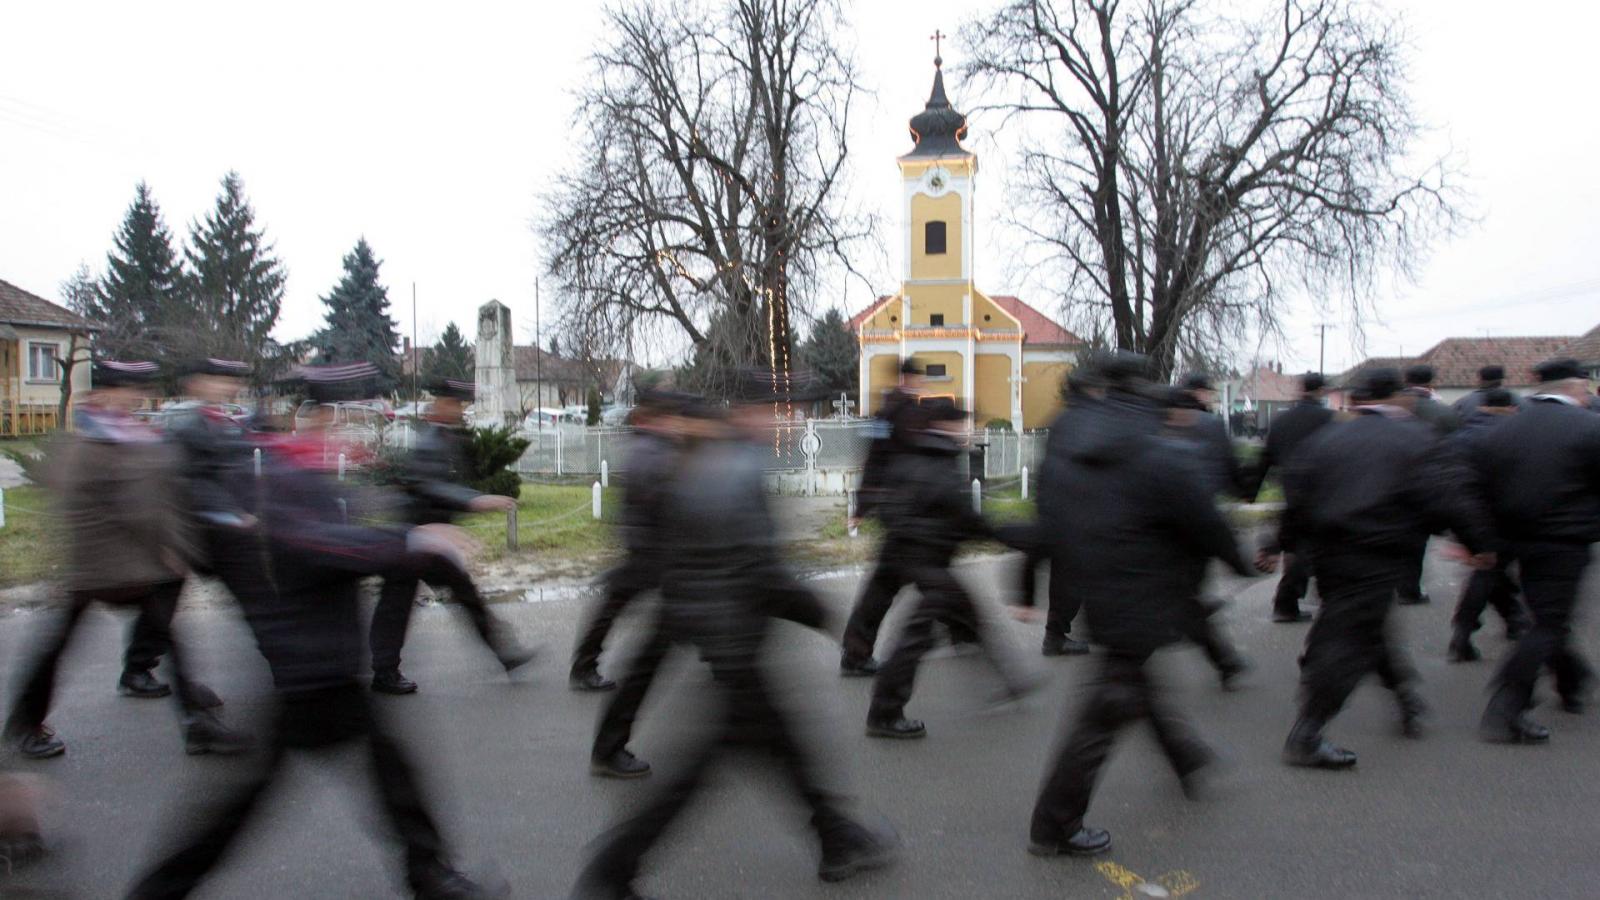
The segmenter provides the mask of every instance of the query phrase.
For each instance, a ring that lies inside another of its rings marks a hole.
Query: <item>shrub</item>
[[[989,430],[995,430],[1012,431],[1012,424],[1009,419],[1001,418],[992,418],[985,424],[985,428]]]
[[[527,439],[520,437],[511,426],[471,430],[467,449],[467,481],[469,486],[480,492],[520,497],[521,481],[519,475],[509,469],[522,455],[530,443]]]

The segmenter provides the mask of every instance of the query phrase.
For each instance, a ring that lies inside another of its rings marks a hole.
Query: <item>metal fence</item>
[[[827,471],[834,472],[861,468],[879,424],[871,418],[777,423],[771,434],[769,472]],[[531,443],[516,465],[517,472],[527,475],[583,476],[599,474],[603,462],[611,474],[626,472],[628,427],[588,427],[570,424],[557,424],[521,432]],[[982,471],[972,475],[988,478],[1018,476],[1022,466],[1036,472],[1042,456],[1047,432],[1042,430],[1017,433],[1005,430],[975,432],[972,445],[982,448]]]

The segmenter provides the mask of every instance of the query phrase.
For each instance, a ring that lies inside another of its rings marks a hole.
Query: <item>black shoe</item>
[[[1043,656],[1052,657],[1075,655],[1084,655],[1091,652],[1091,647],[1087,642],[1081,641],[1068,636],[1045,635],[1041,651]]]
[[[1587,703],[1587,698],[1582,695],[1574,695],[1572,696],[1565,696],[1560,699],[1560,707],[1565,713],[1576,715],[1581,715],[1586,711]]]
[[[43,759],[63,755],[66,749],[64,742],[57,738],[53,730],[47,726],[42,725],[37,728],[9,736],[20,754],[29,759]]]
[[[536,647],[515,646],[497,653],[497,657],[505,672],[509,675],[532,662],[539,655]]]
[[[926,737],[926,726],[920,721],[899,716],[891,719],[869,719],[866,728],[866,735],[874,737],[901,739],[913,739]]]
[[[183,734],[186,755],[234,755],[247,752],[254,743],[247,734],[227,728],[216,715],[208,710],[201,710],[187,715]]]
[[[1042,842],[1034,841],[1029,843],[1028,852],[1036,856],[1049,857],[1064,855],[1083,856],[1097,855],[1110,849],[1112,843],[1110,834],[1106,830],[1085,826],[1063,841]]]
[[[1402,735],[1408,738],[1418,738],[1422,736],[1428,713],[1428,706],[1414,690],[1404,689],[1398,695],[1398,702],[1400,710],[1400,722]]]
[[[148,670],[130,670],[123,672],[118,685],[118,692],[124,696],[145,699],[154,699],[170,696],[171,689],[169,685],[156,679]]]
[[[1250,665],[1241,658],[1235,658],[1217,666],[1220,685],[1224,691],[1232,691],[1237,689],[1239,678],[1250,670]]]
[[[873,677],[879,672],[880,666],[879,662],[872,657],[860,658],[842,655],[840,665],[840,674],[844,677]]]
[[[1431,598],[1426,592],[1410,595],[1403,594],[1398,596],[1398,603],[1403,606],[1426,605],[1431,603]]]
[[[1447,656],[1448,661],[1452,663],[1461,663],[1479,661],[1482,655],[1472,643],[1470,633],[1458,632],[1452,639],[1448,647]]]
[[[393,695],[403,695],[415,693],[418,689],[418,685],[401,674],[397,667],[375,671],[372,679],[371,688],[374,692]]]
[[[1548,728],[1532,721],[1523,714],[1509,720],[1502,717],[1486,713],[1479,730],[1480,738],[1486,742],[1520,744],[1540,744],[1548,742],[1551,733]]]
[[[1275,611],[1272,616],[1272,622],[1289,624],[1298,623],[1303,623],[1311,621],[1313,617],[1310,613],[1298,610],[1293,612],[1279,612]]]
[[[432,866],[419,873],[413,873],[410,879],[414,897],[418,900],[499,900],[510,896],[509,884],[481,885],[469,879],[462,873],[441,864]]]
[[[617,686],[615,681],[605,678],[596,670],[589,670],[581,673],[575,672],[569,677],[569,687],[574,690],[588,692],[602,692],[614,690]]]
[[[621,779],[630,779],[648,776],[652,769],[647,762],[639,759],[626,749],[617,751],[607,758],[591,758],[590,771],[592,775]]]
[[[186,701],[189,706],[199,709],[218,709],[224,706],[222,698],[206,685],[196,682],[188,682],[185,688]]]
[[[1357,755],[1335,745],[1323,738],[1321,722],[1302,717],[1295,724],[1286,742],[1283,753],[1285,762],[1293,766],[1333,769],[1346,769],[1356,765]]]
[[[889,865],[899,857],[900,843],[897,835],[892,834],[882,835],[874,834],[862,828],[858,837],[845,847],[824,852],[818,871],[819,880],[830,883],[842,881],[860,873]]]

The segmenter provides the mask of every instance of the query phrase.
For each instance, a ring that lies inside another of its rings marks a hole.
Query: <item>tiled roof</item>
[[[1241,396],[1250,398],[1253,402],[1293,402],[1300,397],[1299,375],[1282,373],[1269,366],[1258,366],[1241,380],[1239,391]]]
[[[1531,369],[1540,362],[1563,355],[1574,355],[1568,349],[1584,341],[1570,336],[1446,338],[1417,357],[1377,357],[1366,360],[1344,373],[1339,380],[1344,385],[1358,372],[1379,366],[1404,367],[1416,364],[1427,364],[1435,369],[1434,388],[1475,388],[1478,384],[1478,369],[1490,365],[1500,365],[1506,370],[1505,384],[1509,387],[1530,387],[1538,383]]]
[[[1079,345],[1083,343],[1081,339],[1032,306],[1014,296],[990,295],[990,299],[1021,323],[1025,345]],[[900,295],[885,295],[879,297],[872,305],[852,316],[848,322],[849,329],[856,329],[886,302]]]
[[[1600,324],[1584,335],[1562,348],[1558,356],[1574,358],[1587,365],[1600,364]]]
[[[24,290],[8,282],[0,280],[0,323],[48,327],[91,329],[97,327],[88,320],[65,308]]]

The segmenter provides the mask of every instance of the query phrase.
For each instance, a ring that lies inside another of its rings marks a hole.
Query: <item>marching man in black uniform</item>
[[[1219,559],[1241,574],[1252,574],[1214,500],[1208,474],[1191,461],[1193,452],[1157,435],[1161,425],[1156,407],[1144,395],[1144,357],[1121,353],[1104,366],[1109,388],[1106,398],[1077,420],[1078,427],[1063,440],[1063,460],[1041,502],[1054,510],[1057,567],[1083,596],[1092,641],[1104,648],[1094,682],[1047,774],[1032,814],[1029,852],[1042,856],[1095,854],[1110,849],[1111,835],[1083,822],[1097,778],[1119,730],[1143,717],[1149,719],[1161,748],[1188,794],[1194,795],[1213,756],[1182,715],[1166,701],[1149,659],[1156,651],[1178,639],[1211,558]]]
[[[405,494],[406,520],[410,525],[449,524],[459,512],[507,511],[515,506],[515,498],[480,493],[461,483],[467,476],[464,449],[463,406],[475,396],[474,383],[442,379],[427,387],[434,396],[425,420],[418,423],[414,443],[400,472],[400,486]],[[466,610],[475,629],[508,673],[531,661],[534,652],[517,644],[504,625],[496,622],[479,595],[470,574],[448,555],[430,559],[414,558],[405,572],[385,574],[381,595],[374,611],[369,634],[373,670],[372,689],[380,693],[401,695],[415,692],[419,687],[400,672],[400,658],[419,583],[449,587],[452,599]]]
[[[165,652],[171,662],[187,753],[240,753],[248,741],[225,727],[215,709],[222,701],[191,678],[180,644],[172,641],[171,625],[185,577],[198,552],[179,472],[181,461],[171,445],[131,414],[147,397],[161,374],[153,363],[100,361],[94,363],[94,391],[82,399],[76,427],[55,464],[63,533],[68,536],[65,607],[59,619],[50,624],[38,651],[16,678],[21,687],[5,725],[5,735],[26,758],[47,758],[65,753],[65,745],[45,723],[53,697],[58,664],[85,611],[94,602],[139,610],[122,684],[126,689],[129,669],[153,682],[147,668]],[[169,691],[141,683],[143,696],[163,696]]]
[[[1274,417],[1270,425],[1262,453],[1252,477],[1251,499],[1257,498],[1267,476],[1273,469],[1277,469],[1281,478],[1301,446],[1314,434],[1334,420],[1334,413],[1323,402],[1325,381],[1322,375],[1308,372],[1300,377],[1301,396],[1294,406]],[[1279,623],[1296,623],[1309,621],[1312,616],[1301,611],[1299,603],[1306,597],[1310,580],[1311,566],[1308,553],[1303,550],[1290,554],[1274,596],[1272,620]]]
[[[1504,367],[1499,365],[1487,365],[1478,370],[1479,384],[1476,389],[1457,400],[1452,407],[1459,421],[1464,424],[1476,409],[1483,404],[1490,392],[1502,389],[1504,378]]]
[[[389,826],[405,848],[406,878],[414,895],[423,900],[460,900],[504,896],[508,891],[483,889],[447,865],[443,841],[425,805],[412,761],[374,713],[370,697],[357,682],[362,646],[359,610],[359,581],[369,575],[402,571],[414,562],[426,569],[439,556],[459,558],[466,541],[450,525],[428,524],[402,532],[346,523],[345,487],[330,471],[321,434],[332,407],[323,405],[322,420],[271,451],[262,514],[277,592],[271,607],[248,618],[271,671],[279,703],[266,757],[249,782],[216,798],[208,815],[202,815],[184,835],[179,849],[149,870],[128,896],[134,900],[186,897],[223,858],[259,803],[280,774],[291,750],[319,750],[362,742]],[[360,397],[376,370],[359,365],[304,371],[307,393],[323,404]]]
[[[755,745],[774,754],[812,812],[811,824],[821,842],[820,879],[833,882],[890,862],[896,850],[893,839],[862,826],[845,812],[843,799],[823,788],[814,758],[786,714],[776,704],[777,692],[763,658],[774,618],[785,617],[820,627],[816,601],[800,602],[776,548],[777,532],[766,502],[763,444],[770,439],[773,402],[786,396],[764,373],[741,372],[738,397],[726,424],[713,422],[709,408],[697,410],[712,438],[692,442],[685,448],[679,473],[662,505],[662,526],[672,542],[666,554],[660,626],[665,641],[696,650],[711,669],[712,726],[683,769],[633,813],[598,837],[572,895],[583,900],[622,900],[639,896],[633,888],[644,857],[695,795],[711,767],[730,745],[728,737],[736,730],[746,737],[740,744]],[[791,585],[787,592],[774,592],[774,586]]]
[[[1369,370],[1352,393],[1357,415],[1351,420],[1322,429],[1298,454],[1285,480],[1286,506],[1277,544],[1293,553],[1308,550],[1323,599],[1302,655],[1302,698],[1299,716],[1287,739],[1284,755],[1290,765],[1345,769],[1356,763],[1356,755],[1327,741],[1322,732],[1366,674],[1373,671],[1397,695],[1404,734],[1417,736],[1426,707],[1414,687],[1415,676],[1389,632],[1395,587],[1431,534],[1449,528],[1474,555],[1475,567],[1493,565],[1492,535],[1486,513],[1471,491],[1461,490],[1465,477],[1451,455],[1439,452],[1428,428],[1411,414],[1412,397],[1402,391],[1398,372],[1388,368]],[[1262,553],[1264,569],[1277,564],[1271,547]]]
[[[1549,729],[1526,718],[1537,681],[1546,667],[1552,672],[1563,710],[1581,712],[1595,676],[1571,642],[1571,623],[1578,597],[1578,586],[1589,563],[1591,544],[1600,541],[1600,419],[1584,407],[1590,394],[1585,371],[1571,358],[1542,363],[1534,370],[1542,384],[1517,413],[1489,431],[1473,448],[1473,459],[1499,534],[1519,566],[1522,590],[1533,621],[1495,676],[1495,690],[1479,726],[1485,740],[1528,743],[1548,741]]]

